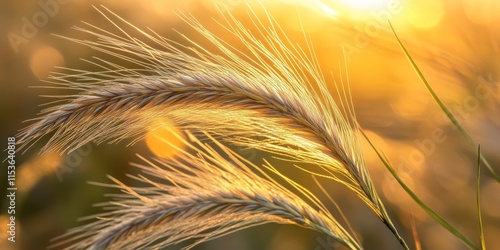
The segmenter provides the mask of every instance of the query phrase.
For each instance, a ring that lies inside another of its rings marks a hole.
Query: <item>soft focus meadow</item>
[[[251,24],[248,16],[249,6],[260,16],[265,17],[262,6],[274,17],[291,40],[305,48],[304,35],[311,38],[315,53],[333,96],[337,96],[336,86],[349,88],[358,122],[378,148],[384,152],[406,184],[431,207],[472,240],[479,243],[479,230],[475,198],[477,154],[446,117],[419,79],[401,50],[387,23],[389,18],[396,31],[437,93],[471,135],[496,172],[500,173],[500,66],[500,33],[497,25],[500,20],[500,2],[493,0],[355,0],[304,1],[294,0],[275,0],[246,3],[242,0],[202,0],[172,1],[100,0],[4,1],[0,5],[0,28],[3,35],[0,46],[0,117],[2,126],[0,139],[5,141],[25,126],[22,122],[35,116],[43,107],[37,106],[49,100],[40,95],[63,94],[62,90],[37,88],[31,86],[49,86],[42,81],[59,66],[92,70],[93,66],[81,59],[104,55],[54,35],[85,39],[86,34],[73,30],[72,26],[82,26],[81,20],[105,28],[113,28],[91,5],[103,5],[141,29],[149,28],[164,37],[184,43],[175,29],[203,45],[201,37],[175,13],[190,14],[212,31],[236,46],[243,46],[216,23],[225,21],[216,6],[245,23]],[[159,138],[175,140],[166,130],[157,132],[129,147],[128,140],[117,144],[88,144],[68,155],[53,153],[41,156],[37,152],[46,141],[42,141],[17,157],[17,216],[18,241],[14,245],[6,241],[6,199],[0,199],[0,249],[44,249],[51,244],[49,240],[80,224],[78,218],[100,212],[93,204],[105,201],[109,189],[88,184],[88,182],[109,182],[106,174],[127,181],[125,174],[138,172],[128,162],[139,162],[136,153],[147,156],[172,157],[177,153]],[[410,246],[416,241],[425,249],[467,249],[462,243],[433,220],[414,203],[389,173],[365,140],[364,153],[370,174],[397,227]],[[269,224],[248,229],[199,245],[193,249],[267,249],[271,250],[344,249],[336,243],[312,231],[293,226]],[[397,241],[372,212],[348,189],[331,181],[319,179],[330,196],[335,200],[366,249],[402,249]],[[500,249],[500,185],[484,167],[481,178],[481,201],[487,249]],[[284,168],[269,155],[250,149],[232,149],[257,164],[262,163],[262,158],[270,159],[281,172],[298,180],[319,196],[335,215],[340,214],[307,173],[294,168]],[[1,170],[0,193],[5,198],[6,171]],[[26,29],[26,22],[39,22],[32,30]],[[47,2],[55,3],[48,8]]]

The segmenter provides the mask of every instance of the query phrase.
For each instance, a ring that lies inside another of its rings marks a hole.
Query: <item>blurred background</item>
[[[497,24],[500,20],[500,2],[495,0],[328,0],[321,1],[277,0],[246,3],[242,0],[198,0],[176,1],[146,0],[45,0],[35,1],[22,0],[0,2],[0,30],[4,37],[0,41],[0,117],[2,126],[0,138],[7,146],[7,137],[13,136],[26,125],[23,121],[34,118],[48,99],[39,95],[65,92],[30,87],[47,85],[42,81],[59,66],[86,69],[93,68],[80,59],[101,54],[86,47],[60,38],[52,34],[84,39],[88,36],[71,28],[83,25],[81,20],[107,29],[112,27],[91,5],[104,5],[141,29],[150,28],[162,36],[185,43],[173,28],[190,37],[200,38],[175,12],[190,13],[210,30],[218,34],[225,34],[218,23],[224,20],[217,7],[232,14],[252,29],[248,13],[250,5],[259,16],[265,17],[262,6],[275,18],[292,41],[305,48],[304,31],[310,36],[318,59],[332,92],[336,96],[334,84],[348,78],[358,121],[378,147],[384,151],[405,182],[426,202],[459,230],[478,243],[479,235],[475,199],[476,153],[452,125],[420,81],[391,33],[386,20],[390,19],[395,29],[438,94],[481,147],[482,152],[496,171],[500,174],[500,63],[500,35]],[[45,249],[53,238],[82,223],[76,219],[101,211],[91,205],[108,199],[103,194],[116,191],[90,185],[87,181],[108,182],[107,174],[126,181],[125,174],[138,172],[128,164],[139,161],[135,154],[172,157],[173,153],[155,138],[164,136],[161,131],[128,148],[126,143],[98,145],[90,144],[68,155],[51,154],[43,156],[37,154],[44,140],[25,153],[17,155],[17,243],[7,242],[6,164],[2,164],[0,195],[0,249]],[[464,245],[424,213],[397,184],[368,145],[364,143],[365,156],[371,176],[403,236],[410,243],[415,242],[411,226],[413,221],[423,249],[467,249]],[[272,250],[343,249],[331,240],[312,231],[292,226],[265,225],[245,230],[201,245],[194,249],[267,249]],[[343,187],[321,180],[323,185],[339,204],[366,249],[402,249],[390,232],[356,196]],[[482,172],[481,193],[487,249],[500,249],[500,186],[484,168]],[[309,176],[295,169],[282,168],[284,173],[303,181],[337,213]],[[267,156],[254,151],[235,149],[239,153],[258,162]],[[236,38],[225,35],[230,43]]]

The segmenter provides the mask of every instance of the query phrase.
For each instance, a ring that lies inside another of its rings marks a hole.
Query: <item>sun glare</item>
[[[329,6],[324,3],[325,2],[319,1],[316,4],[316,8],[318,8],[320,10],[324,13],[330,16],[336,16],[338,15],[337,11],[336,11]]]
[[[360,9],[367,9],[365,10],[375,9],[383,6],[388,4],[389,1],[387,0],[341,0],[342,3],[353,8]]]

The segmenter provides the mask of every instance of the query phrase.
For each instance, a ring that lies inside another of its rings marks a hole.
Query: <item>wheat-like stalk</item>
[[[303,193],[311,202],[317,204],[319,212],[289,190],[281,185],[261,171],[264,176],[256,174],[260,169],[217,142],[215,148],[201,143],[191,135],[193,141],[191,147],[196,150],[194,154],[185,152],[174,160],[159,160],[152,162],[142,158],[148,164],[144,165],[134,164],[145,174],[133,177],[146,185],[139,187],[130,187],[113,178],[116,185],[104,185],[120,189],[125,193],[115,195],[116,200],[105,204],[108,212],[98,215],[101,219],[70,231],[58,239],[58,245],[72,243],[67,249],[138,249],[151,248],[156,249],[164,246],[178,244],[188,240],[195,241],[182,249],[188,249],[199,243],[248,227],[271,222],[285,224],[292,224],[310,228],[334,238],[351,249],[362,249],[356,242],[315,197],[304,189],[293,183],[298,191]]]
[[[296,162],[311,163],[319,167],[305,171],[339,181],[354,191],[394,233],[406,248],[403,239],[399,236],[374,188],[363,159],[358,130],[350,120],[355,118],[348,98],[339,109],[331,96],[309,40],[306,52],[294,45],[272,17],[266,14],[265,18],[258,18],[254,12],[251,16],[260,38],[255,36],[230,14],[226,14],[226,23],[221,26],[241,41],[246,51],[238,50],[205,28],[195,19],[186,15],[180,16],[218,48],[219,52],[211,52],[185,37],[190,45],[183,45],[154,34],[147,33],[135,27],[106,9],[109,16],[103,14],[121,33],[116,34],[91,25],[86,29],[75,28],[98,37],[95,41],[69,39],[137,66],[135,69],[97,58],[93,63],[103,69],[97,72],[68,69],[68,73],[53,74],[51,82],[65,88],[80,90],[79,94],[59,97],[65,103],[46,108],[32,124],[20,132],[20,148],[26,148],[45,135],[54,133],[42,151],[71,151],[88,142],[100,143],[105,141],[114,142],[127,138],[139,140],[158,118],[167,118],[177,127],[195,132],[206,131],[224,141],[270,152]],[[142,39],[134,37],[113,21],[111,17],[119,20],[141,35]],[[161,49],[142,41],[147,40]]]

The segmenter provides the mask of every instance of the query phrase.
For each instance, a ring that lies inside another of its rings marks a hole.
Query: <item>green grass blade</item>
[[[442,110],[454,125],[461,133],[475,150],[479,147],[477,145],[474,141],[469,134],[456,118],[441,100],[435,92],[421,71],[396,33],[390,21],[389,24],[393,32],[393,33],[402,49],[405,55],[418,75],[420,79]],[[481,153],[479,156],[482,162],[497,181],[500,182],[500,178],[493,169],[484,156]]]
[[[370,140],[365,133],[361,130],[362,134],[367,140],[372,148],[376,153],[386,167],[393,176],[410,197],[431,217],[442,226],[459,239],[470,249],[479,250],[479,249],[474,243],[461,233],[438,214],[428,206],[403,182],[389,162],[387,158],[380,153]]]
[[[486,250],[486,246],[485,241],[483,224],[482,219],[481,207],[480,202],[480,178],[481,168],[480,163],[481,165],[481,161],[480,157],[478,157],[477,168],[476,191],[476,195],[477,201],[476,199],[477,207],[478,217],[480,233],[481,248],[482,250]],[[480,155],[480,144],[478,147],[478,155]]]

